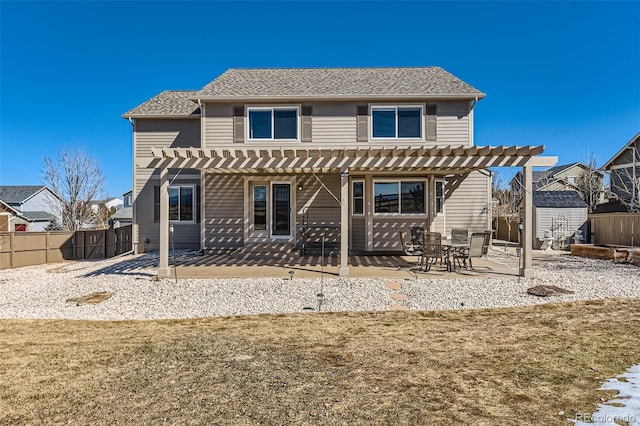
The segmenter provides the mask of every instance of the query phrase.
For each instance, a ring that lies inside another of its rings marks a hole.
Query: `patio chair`
[[[487,230],[485,231],[484,232],[484,238],[483,255],[487,255],[488,254],[488,250],[491,243],[492,230]]]
[[[469,233],[468,229],[464,228],[452,228],[451,233],[451,239],[452,243],[468,243],[469,241]]]
[[[423,236],[425,232],[424,228],[422,227],[409,227],[411,236],[411,242],[414,246],[419,247],[417,246],[422,246],[423,242]]]
[[[429,271],[431,266],[439,260],[441,264],[443,263],[444,251],[443,251],[441,234],[436,232],[425,232],[423,238],[423,253],[425,260],[424,259],[425,266],[425,270]]]
[[[424,261],[424,255],[422,247],[422,243],[417,245],[412,242],[405,242],[403,233],[401,229],[397,229],[398,234],[400,239],[401,245],[403,252],[406,256],[412,256],[419,257],[417,265],[421,269]]]
[[[474,270],[472,263],[472,258],[477,258],[482,257],[483,253],[485,237],[485,233],[473,233],[471,236],[469,248],[464,250],[458,251],[454,253],[454,257],[458,262],[463,261],[465,268],[467,259],[468,260],[470,269]]]

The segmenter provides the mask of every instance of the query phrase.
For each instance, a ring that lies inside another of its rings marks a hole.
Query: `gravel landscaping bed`
[[[77,319],[109,320],[183,318],[269,313],[314,312],[318,308],[316,295],[321,289],[321,280],[296,278],[292,280],[276,278],[242,279],[186,279],[153,281],[158,258],[151,253],[97,261],[85,261],[43,265],[0,271],[0,318]],[[496,279],[474,278],[438,279],[400,280],[403,292],[409,297],[408,306],[414,310],[492,308],[590,299],[640,297],[640,267],[593,259],[581,258],[555,252],[549,255],[547,261],[539,262],[535,267],[537,279]],[[346,279],[324,278],[322,290],[326,297],[321,311],[364,311],[387,310],[391,305],[390,290],[384,286],[384,279]],[[528,295],[527,288],[542,284],[555,285],[576,293],[544,298]],[[65,300],[101,291],[113,292],[112,297],[99,304],[78,306]],[[512,267],[517,260],[511,251],[491,250],[489,259]],[[182,252],[180,256],[184,258],[192,255]]]

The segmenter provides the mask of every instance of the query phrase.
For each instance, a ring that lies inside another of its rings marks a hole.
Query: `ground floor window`
[[[436,209],[436,213],[443,213],[444,211],[444,199],[445,201],[444,193],[445,195],[444,188],[444,184],[445,184],[443,180],[436,180],[435,183],[435,195]]]
[[[374,182],[374,212],[378,214],[425,214],[425,181],[406,181],[386,181]]]
[[[169,220],[179,222],[194,222],[194,186],[169,186]]]
[[[353,188],[352,195],[352,214],[356,215],[360,215],[364,214],[364,181],[352,181]]]

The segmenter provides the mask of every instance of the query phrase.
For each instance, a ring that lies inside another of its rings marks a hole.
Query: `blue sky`
[[[59,149],[80,146],[99,160],[106,176],[106,193],[116,197],[131,188],[131,126],[120,115],[165,89],[199,89],[230,67],[299,67],[439,65],[488,95],[475,109],[476,145],[546,145],[545,154],[558,156],[560,163],[585,160],[592,151],[601,165],[640,129],[640,2],[447,2],[254,2],[20,2],[0,1],[0,185],[40,184],[43,157],[56,155]]]

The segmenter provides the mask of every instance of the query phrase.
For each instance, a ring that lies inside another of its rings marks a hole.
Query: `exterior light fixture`
[[[321,309],[322,304],[323,304],[325,299],[325,295],[321,292],[317,294],[318,307],[318,311],[322,310]]]
[[[290,280],[292,280],[294,275],[295,271],[292,270],[287,273],[290,275]]]
[[[302,191],[304,189],[302,181],[301,183],[300,181],[297,185],[297,187],[298,191]]]

